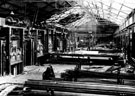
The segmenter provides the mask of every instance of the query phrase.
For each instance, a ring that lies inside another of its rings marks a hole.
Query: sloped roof
[[[96,31],[96,24],[98,23],[96,19],[92,17],[92,15],[87,13],[86,10],[85,10],[80,6],[77,5],[73,7],[67,11],[60,14],[53,15],[51,18],[46,21],[49,25],[50,23],[56,25],[58,24],[63,26],[71,31],[77,31],[75,32],[84,31],[86,32],[91,31]]]
[[[97,22],[98,23],[96,19],[94,19],[91,15],[85,14],[81,19],[77,20],[76,21],[65,26],[65,27],[71,31],[72,31],[81,32],[79,31],[84,32],[89,32],[96,31],[97,26]]]
[[[113,22],[114,24],[121,25],[124,21],[126,18],[131,12],[135,7],[135,0],[73,0],[75,1],[86,10],[88,11],[86,12],[92,13],[94,17],[98,19],[98,21],[102,22],[102,25],[107,23],[111,23]],[[112,21],[110,22],[105,22],[107,21]],[[69,1],[71,0],[67,0]],[[101,18],[103,19],[100,19]]]
[[[79,4],[88,9],[88,11],[92,13],[97,15],[96,17],[98,20],[98,17],[103,18],[106,20],[108,20],[117,24],[120,25],[124,22],[124,20],[131,12],[135,7],[135,0],[76,0],[80,3]]]
[[[60,14],[53,15],[51,18],[46,21],[48,24],[57,25],[59,24],[60,25],[71,31],[80,32],[80,31],[83,32],[95,32],[97,31],[97,27],[100,26],[104,26],[104,28],[103,27],[99,27],[103,29],[101,30],[105,29],[105,27],[108,27],[109,29],[111,25],[112,27],[115,26],[117,27],[118,25],[112,22],[99,17],[98,18],[97,20],[96,16],[97,15],[90,12],[88,11],[90,10],[86,10],[88,9],[84,7],[79,5],[77,5],[67,11]],[[103,20],[104,20],[104,22],[100,21]],[[109,30],[105,30],[103,31],[107,31]],[[112,31],[111,34],[113,33]],[[110,25],[109,27],[108,26],[109,25]],[[100,31],[99,29],[98,31]]]
[[[61,14],[55,14],[51,16],[52,17],[46,20],[47,23],[61,23],[61,25],[66,25],[68,23],[68,20],[73,20],[72,22],[69,22],[69,23],[71,23],[77,20],[77,19],[80,19],[81,17],[83,17],[84,14],[84,11],[79,6],[75,6],[69,9],[67,11],[61,13]],[[73,19],[75,19],[74,21]],[[66,22],[64,22],[65,20]],[[66,21],[67,20],[67,21]]]

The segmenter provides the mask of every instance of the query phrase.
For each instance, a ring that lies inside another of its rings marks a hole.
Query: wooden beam
[[[113,79],[117,79],[118,77],[117,78],[117,73],[111,73],[108,71],[109,72],[96,72],[84,70],[80,70],[82,71],[79,71],[79,75],[78,78],[100,78],[109,79],[109,78]],[[121,73],[119,76],[120,78],[125,79],[134,80],[135,78],[134,74],[130,74],[126,73],[128,74]],[[67,75],[71,75],[69,76],[73,75],[74,71],[72,70],[68,70],[69,74]],[[118,70],[117,69],[117,68],[115,68],[109,71]],[[63,72],[63,74],[64,74],[64,73]],[[66,74],[67,74],[67,73],[66,72]]]
[[[44,90],[51,89],[56,90],[54,91],[68,92],[83,93],[87,93],[91,94],[91,93],[111,95],[114,95],[122,93],[130,95],[133,95],[131,96],[135,95],[135,88],[132,86],[122,85],[110,84],[94,83],[88,82],[90,83],[78,82],[73,82],[59,81],[55,82],[57,81],[53,81],[37,80],[28,80],[30,81],[26,81],[24,86],[29,87],[32,89]]]
[[[0,85],[0,91],[1,91],[7,87],[11,85],[9,84],[2,84],[4,85]]]
[[[54,91],[54,95],[57,96],[96,96],[93,94],[87,94],[83,93],[79,94],[81,93],[68,92]],[[44,91],[46,90],[32,90],[29,92],[23,93],[27,95],[27,96],[31,95],[30,96],[34,95],[35,96],[50,96],[51,93],[49,92]],[[52,94],[52,96],[53,96],[53,95]],[[101,96],[102,96],[102,95],[101,94]]]
[[[0,92],[0,96],[6,96],[15,89],[18,85],[11,85],[5,88],[5,89]]]

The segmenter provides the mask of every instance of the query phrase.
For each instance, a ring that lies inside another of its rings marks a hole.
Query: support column
[[[53,51],[57,52],[55,51],[57,51],[57,40],[56,29],[54,29],[53,40]]]
[[[132,37],[132,55],[134,59],[135,57],[135,27],[133,28]]]
[[[6,42],[7,46],[6,44],[7,48],[7,54],[6,58],[7,60],[7,64],[6,65],[8,66],[7,70],[7,74],[11,75],[11,70],[10,57],[10,52],[11,40],[11,28],[9,26],[9,31],[7,35],[7,44]]]
[[[48,41],[49,37],[48,39],[49,35],[49,29],[46,29],[45,40],[45,53],[48,53]]]

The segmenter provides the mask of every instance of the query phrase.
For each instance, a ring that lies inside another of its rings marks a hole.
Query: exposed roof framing
[[[127,6],[123,3],[119,3],[122,5],[132,10],[135,8],[132,8],[128,6]]]
[[[91,11],[91,13],[93,13],[100,17],[107,19],[111,21],[113,22],[115,21],[112,21],[113,20],[109,18],[113,18],[112,17],[116,19],[123,18],[123,21],[127,16],[127,14],[128,16],[130,12],[134,9],[135,1],[135,0],[118,0],[120,1],[116,0],[83,0],[80,5],[85,6],[86,9],[86,5]],[[121,24],[122,22],[122,21],[120,22],[116,22],[117,24]],[[96,18],[98,18],[97,16]],[[116,16],[113,16],[114,15]]]
[[[43,20],[44,20],[44,21],[52,16],[52,15],[57,14],[62,11],[65,10],[73,5],[74,5],[74,1],[72,0],[73,1],[59,0],[0,0],[0,16],[3,17],[7,17],[11,15],[11,11],[14,12],[14,16],[20,18],[25,17],[29,17],[29,20],[30,18],[32,22],[34,17],[35,19],[35,15],[36,17],[39,22]],[[37,11],[38,9],[38,13]]]
[[[118,18],[119,14],[120,13],[123,6],[123,4],[122,4],[117,15]]]
[[[100,2],[101,3],[101,7],[103,15],[102,15],[104,19],[104,15],[103,4],[104,3]]]
[[[120,10],[113,7],[110,8],[118,11]],[[121,10],[120,12],[124,13],[125,14],[129,14],[127,13],[126,12]],[[109,7],[109,5],[107,5],[102,2],[102,4]],[[124,5],[125,4],[121,5],[124,6]],[[108,11],[109,11],[109,10],[108,9]]]

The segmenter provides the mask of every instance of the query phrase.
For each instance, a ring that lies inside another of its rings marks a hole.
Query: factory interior
[[[135,36],[135,0],[0,0],[0,96],[135,96]]]

